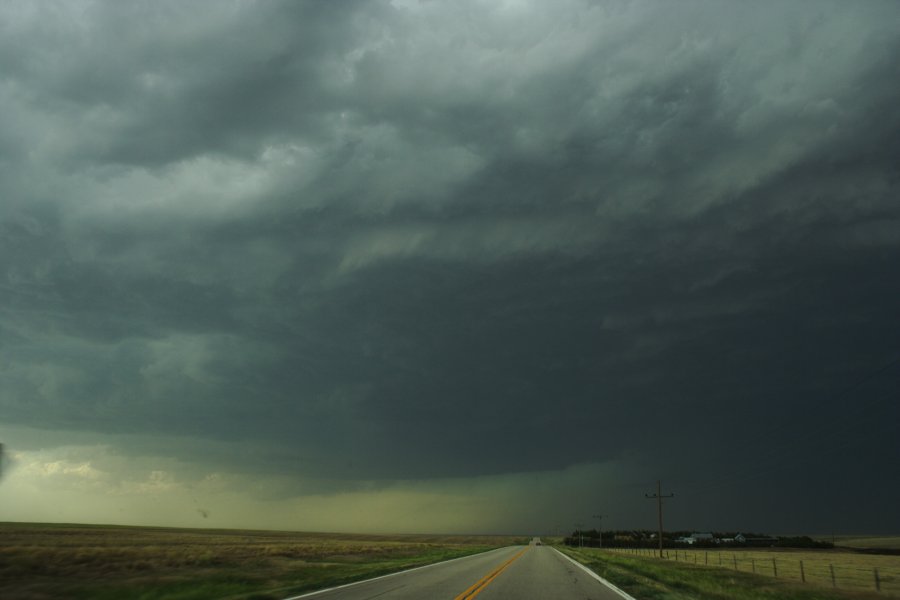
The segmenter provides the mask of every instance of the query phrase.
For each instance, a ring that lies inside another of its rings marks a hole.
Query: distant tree
[[[778,547],[797,548],[818,548],[823,549],[832,548],[835,546],[830,542],[814,540],[808,536],[794,536],[790,537],[778,537],[774,545]]]

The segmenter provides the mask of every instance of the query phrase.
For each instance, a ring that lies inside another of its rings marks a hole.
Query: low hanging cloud
[[[428,481],[403,480],[377,485],[373,481],[328,488],[325,482],[269,473],[205,472],[197,469],[198,463],[155,455],[127,456],[108,445],[67,445],[45,450],[20,450],[13,453],[10,479],[0,492],[9,519],[24,521],[51,520],[70,522],[120,523],[124,520],[156,525],[203,526],[366,532],[489,532],[560,531],[570,526],[569,508],[558,505],[558,494],[570,495],[584,511],[596,500],[596,482],[612,482],[623,473],[622,465],[583,464],[562,470],[487,477],[448,478]],[[41,436],[39,432],[19,431],[13,433]]]
[[[450,481],[566,472],[581,465],[631,465],[641,477],[615,472],[625,486],[652,472],[696,489],[753,479],[761,469],[770,485],[817,480],[821,467],[806,468],[819,439],[845,438],[860,455],[826,449],[839,466],[862,458],[874,473],[895,461],[896,409],[883,399],[896,392],[900,238],[896,6],[892,2],[678,3],[468,1],[451,5],[418,2],[66,4],[9,3],[0,9],[0,102],[0,403],[5,427],[41,431],[48,449],[104,440],[129,460],[182,461],[196,471],[302,480],[293,496]],[[735,439],[765,440],[763,462],[733,445]],[[798,516],[809,488],[787,492],[790,515]],[[210,522],[228,513],[206,503],[187,512],[208,511]],[[59,463],[63,474],[86,463]]]

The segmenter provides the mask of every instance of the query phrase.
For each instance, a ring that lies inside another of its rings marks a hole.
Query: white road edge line
[[[369,582],[387,578],[444,564],[490,553],[499,551],[510,547],[503,547],[460,557],[417,567],[368,579],[358,581],[333,587],[310,592],[297,596],[286,598],[283,600],[298,600],[329,592],[354,586]]]
[[[585,566],[567,555],[554,548],[552,549],[601,583],[606,586],[626,600],[636,600],[634,597],[617,587],[613,584],[595,573]]]

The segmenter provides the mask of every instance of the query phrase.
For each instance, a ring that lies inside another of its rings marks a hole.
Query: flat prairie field
[[[525,539],[501,536],[367,535],[73,525],[0,523],[0,598],[7,600],[116,599],[155,600],[159,599],[196,600],[213,598],[235,600],[277,600],[293,595],[517,543],[526,543]]]
[[[894,555],[873,554],[843,550],[745,549],[682,549],[666,549],[667,560],[659,561],[656,550],[643,549],[635,550],[621,549],[610,551],[618,556],[645,559],[671,564],[681,564],[760,576],[787,583],[801,584],[800,588],[826,590],[835,593],[873,593],[882,598],[900,597],[900,556]]]
[[[887,549],[900,551],[900,536],[835,536],[834,541],[835,545],[841,547],[871,549]],[[827,541],[831,541],[831,537],[824,537],[818,538]]]
[[[900,556],[875,555],[833,550],[760,550],[725,551],[709,552],[708,559],[711,565],[734,569],[737,564],[737,569],[789,580],[802,581],[824,587],[863,591],[876,591],[876,570],[878,591],[895,595],[900,592]],[[705,552],[699,551],[689,551],[680,557],[682,561],[693,561],[697,564],[706,559]]]

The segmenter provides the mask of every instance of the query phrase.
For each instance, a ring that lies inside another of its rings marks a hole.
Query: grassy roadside
[[[429,549],[414,557],[400,558],[375,558],[370,562],[346,562],[340,557],[331,563],[326,556],[321,564],[296,565],[276,574],[269,569],[241,569],[236,565],[226,568],[198,571],[187,579],[174,575],[154,576],[151,580],[139,579],[121,581],[102,586],[92,585],[75,587],[73,598],[97,600],[119,600],[124,597],[140,600],[199,600],[203,599],[238,600],[279,600],[306,592],[345,584],[479,552],[490,548],[475,547],[455,550]]]
[[[0,523],[0,598],[7,600],[118,600],[125,598],[140,600],[278,600],[307,591],[329,587],[475,553],[524,540],[499,536],[381,536],[221,530],[192,530],[130,527],[65,526]]]
[[[863,600],[886,599],[885,595],[867,592],[836,591],[779,580],[764,576],[698,565],[665,561],[649,558],[615,554],[596,549],[579,549],[557,546],[558,549],[591,569],[599,575],[640,600],[845,600],[852,599]]]

